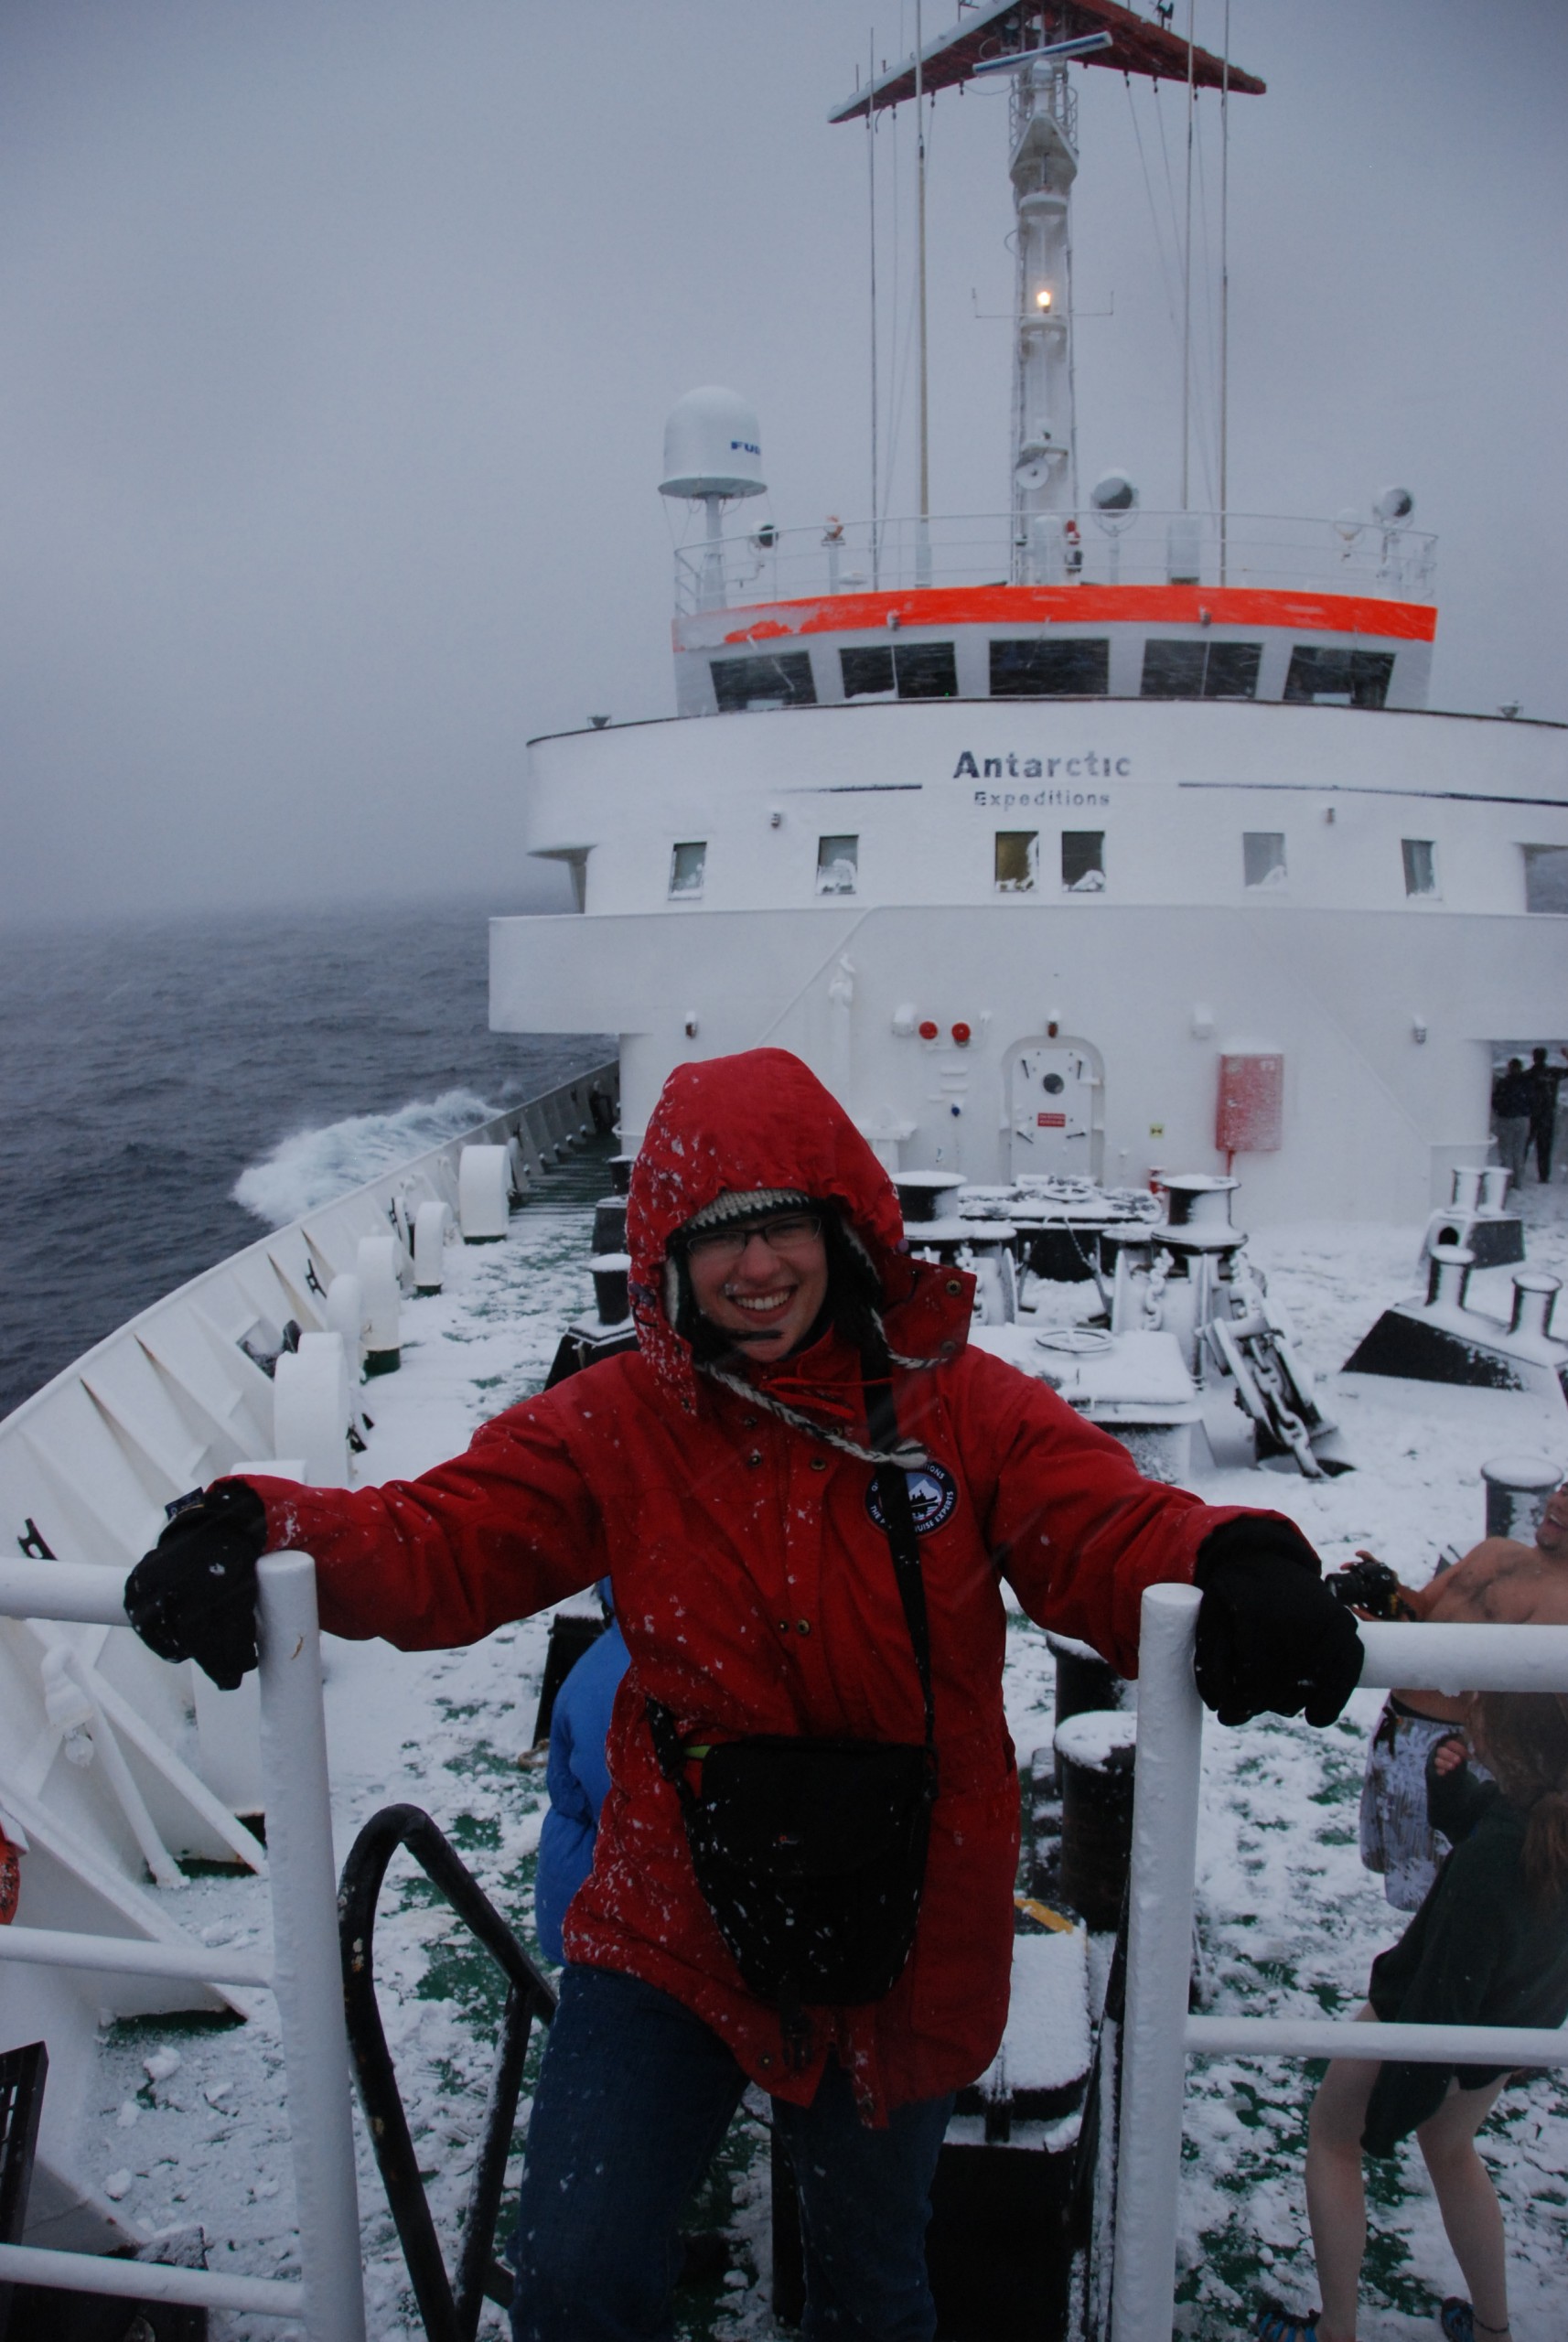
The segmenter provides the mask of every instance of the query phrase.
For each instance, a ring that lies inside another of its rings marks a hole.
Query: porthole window
[[[1061,878],[1063,890],[1083,893],[1101,892],[1105,886],[1104,833],[1099,832],[1063,831],[1061,841]]]
[[[853,895],[856,890],[858,861],[858,835],[838,834],[819,837],[815,889],[819,895]]]
[[[676,843],[672,849],[668,894],[672,898],[691,898],[703,894],[705,866],[706,841]]]
[[[1284,833],[1243,833],[1243,865],[1244,884],[1248,889],[1266,889],[1283,887],[1286,882],[1286,859]]]
[[[994,885],[998,891],[1012,892],[1033,891],[1036,886],[1038,864],[1038,833],[1035,832],[996,832],[994,839]]]

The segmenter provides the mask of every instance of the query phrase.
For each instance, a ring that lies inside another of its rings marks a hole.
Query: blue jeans
[[[567,1967],[533,2104],[519,2211],[514,2342],[665,2342],[672,2331],[671,2292],[681,2256],[677,2226],[739,2103],[746,2078],[718,2036],[671,1995],[615,1971]],[[848,2077],[831,2057],[815,2100],[808,2109],[774,2101],[774,2122],[791,2156],[800,2201],[806,2277],[803,2342],[931,2342],[936,2322],[924,2264],[929,2188],[952,2102],[948,2097],[900,2107],[882,2132],[860,2124]]]

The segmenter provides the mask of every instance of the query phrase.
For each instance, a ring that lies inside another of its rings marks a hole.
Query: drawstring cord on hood
[[[868,1446],[773,1397],[764,1387],[731,1373],[711,1361],[696,1361],[697,1370],[748,1403],[758,1406],[808,1436],[814,1437],[864,1462],[875,1465],[891,1464],[907,1470],[920,1468],[930,1462],[927,1452],[915,1441],[904,1439],[892,1451]]]

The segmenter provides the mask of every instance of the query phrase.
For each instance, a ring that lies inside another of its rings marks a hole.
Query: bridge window
[[[703,891],[705,865],[706,841],[677,843],[672,849],[669,890],[671,898],[701,897]]]
[[[715,695],[720,712],[742,712],[749,708],[816,704],[816,694],[809,653],[799,650],[710,661]]]
[[[1036,883],[1038,862],[1038,832],[997,832],[994,840],[994,884],[998,891],[1017,892],[1035,890]]]
[[[1434,841],[1405,838],[1401,841],[1406,897],[1430,897],[1437,894]]]
[[[1568,913],[1568,845],[1526,845],[1522,848],[1525,866],[1526,908],[1529,912]]]
[[[853,895],[856,890],[858,854],[858,834],[822,835],[819,839],[815,891],[820,895]]]
[[[1250,699],[1255,696],[1261,653],[1260,644],[1152,639],[1145,644],[1140,695],[1156,698],[1221,698]]]
[[[1104,696],[1109,685],[1109,640],[1076,638],[993,639],[990,645],[990,692],[992,696],[1034,697],[1067,695]]]
[[[1288,702],[1348,705],[1365,708],[1383,707],[1394,663],[1394,653],[1301,645],[1293,650],[1283,697]]]
[[[1281,833],[1243,833],[1244,885],[1251,890],[1283,886],[1286,880],[1285,835]]]
[[[846,699],[865,695],[892,693],[896,688],[892,647],[843,649],[840,654],[843,693]]]
[[[896,693],[900,699],[955,698],[958,694],[954,646],[950,643],[903,643],[841,650],[841,668],[845,698]]]
[[[1061,841],[1061,871],[1063,890],[1087,893],[1102,891],[1105,886],[1104,833],[1063,831]]]

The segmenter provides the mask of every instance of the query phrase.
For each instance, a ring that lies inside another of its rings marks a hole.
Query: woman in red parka
[[[616,1698],[595,1867],[567,1913],[564,1985],[531,2122],[515,2332],[529,2342],[637,2342],[667,2335],[675,2226],[748,2080],[769,2094],[800,2179],[808,2277],[807,2337],[927,2342],[935,2327],[922,2256],[929,2186],[953,2093],[990,2063],[1007,2013],[1018,1791],[1002,1695],[1006,1584],[1027,1614],[1136,1672],[1140,1596],[1153,1582],[1200,1583],[1199,1688],[1228,1723],[1272,1707],[1328,1722],[1355,1684],[1360,1656],[1351,1620],[1322,1588],[1313,1550],[1281,1517],[1214,1508],[1138,1475],[1125,1450],[1038,1382],[966,1344],[973,1283],[959,1271],[910,1259],[891,1180],[839,1105],[798,1059],[772,1048],[677,1069],[666,1084],[633,1170],[628,1223],[639,1348],[595,1366],[485,1425],[465,1455],[413,1481],[349,1493],[253,1477],[222,1482],[177,1519],[129,1583],[127,1610],[152,1647],[231,1682],[254,1660],[254,1560],[275,1547],[313,1553],[325,1628],[418,1649],[467,1643],[609,1575],[631,1662]],[[706,1750],[757,1736],[934,1748],[936,1789],[912,1950],[877,2000],[791,2009],[749,1987],[697,1879],[684,1821]],[[887,1521],[912,1523],[929,1650],[923,1666]],[[672,1736],[660,1762],[650,1715]]]

